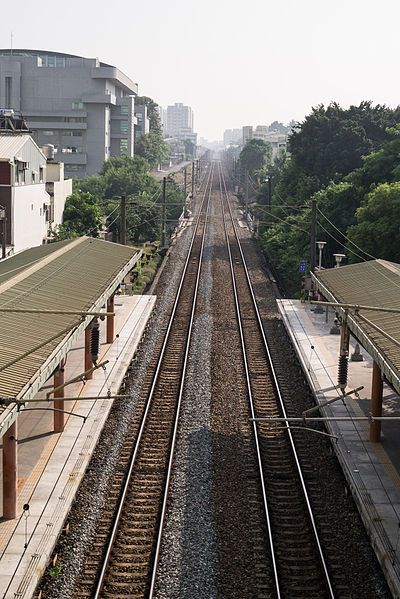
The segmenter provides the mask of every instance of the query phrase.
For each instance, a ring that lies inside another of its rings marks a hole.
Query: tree
[[[366,199],[356,212],[357,224],[350,226],[347,231],[347,235],[353,242],[373,256],[392,261],[400,262],[400,182],[380,184],[376,189],[369,193]],[[347,250],[354,250],[354,246],[348,243]],[[358,260],[353,254],[350,259],[354,262]]]
[[[400,119],[399,109],[393,110],[381,105],[373,107],[371,102],[363,102],[358,106],[351,106],[346,110],[341,108],[337,103],[333,102],[326,108],[322,105],[312,109],[312,111],[292,134],[289,139],[289,150],[294,161],[307,175],[317,176],[322,184],[328,184],[330,180],[339,180],[355,169],[362,167],[362,157],[378,150],[382,144],[390,138],[387,128],[395,125]]]
[[[255,172],[264,168],[266,164],[270,163],[272,155],[272,150],[271,145],[263,140],[257,138],[249,139],[241,152],[239,157],[240,165],[243,169],[247,169],[250,174],[255,174]]]
[[[102,226],[102,219],[100,214],[100,210],[95,197],[89,193],[85,192],[75,192],[67,198],[63,214],[63,223],[57,229],[52,232],[55,240],[58,240],[85,235],[97,237]]]
[[[162,129],[159,114],[157,109],[158,105],[152,98],[145,96],[139,96],[135,98],[135,103],[138,105],[145,105],[147,108],[148,116],[150,125],[148,134],[142,134],[135,144],[135,154],[144,158],[147,160],[151,168],[153,168],[159,164],[169,156],[169,146],[163,139]]]
[[[157,109],[158,105],[152,98],[145,96],[137,96],[135,99],[135,104],[140,105],[144,105],[147,107],[150,124],[150,131],[162,134],[162,129],[159,114]]]
[[[195,145],[192,141],[188,139],[184,139],[183,141],[185,149],[185,156],[186,160],[195,158],[194,157],[194,153]]]
[[[151,168],[155,167],[168,157],[170,151],[167,143],[163,139],[161,134],[151,130],[148,134],[142,134],[136,143],[135,148],[135,152],[137,156],[140,156],[146,159]]]
[[[132,157],[126,156],[114,157],[104,162],[100,173],[103,179],[104,189],[104,198],[112,198],[116,196],[126,195],[127,197],[131,195],[137,195],[145,191],[151,195],[157,192],[159,188],[159,184],[155,178],[148,173],[148,162],[143,158],[138,156]]]
[[[102,199],[104,196],[104,181],[102,177],[98,175],[93,175],[83,179],[73,179],[73,192],[75,193],[88,192],[98,200]]]

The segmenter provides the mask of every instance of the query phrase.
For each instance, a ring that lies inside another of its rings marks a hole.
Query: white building
[[[46,171],[46,190],[50,197],[50,212],[49,219],[53,225],[60,225],[62,222],[62,217],[65,205],[66,198],[72,194],[72,179],[64,179],[64,163],[48,161]]]
[[[43,152],[29,135],[0,134],[0,205],[4,207],[6,212],[6,243],[8,255],[42,244],[47,238],[51,213],[60,223],[66,196],[70,191],[72,182],[65,182],[60,180],[62,169],[55,166],[50,168],[50,178],[56,189],[53,195],[53,208],[50,195],[46,190],[47,159]],[[61,184],[57,189],[56,183]]]
[[[193,135],[194,115],[191,107],[183,105],[182,103],[176,103],[172,106],[167,106],[167,130],[168,136],[179,138],[185,137],[189,134]]]

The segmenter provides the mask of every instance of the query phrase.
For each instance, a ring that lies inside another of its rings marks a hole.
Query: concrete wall
[[[62,224],[62,217],[67,197],[72,194],[72,179],[64,179],[64,163],[56,163],[49,162],[47,165],[47,170],[46,191],[50,194],[51,210],[50,220],[56,225]]]
[[[47,143],[53,144],[57,149],[56,159],[65,162],[66,174],[71,177],[84,177],[98,172],[104,160],[113,155],[120,156],[120,142],[112,144],[110,130],[112,117],[109,106],[116,108],[122,100],[129,99],[129,95],[137,95],[137,85],[114,67],[103,65],[97,60],[58,54],[53,56],[48,52],[43,52],[43,62],[39,56],[19,55],[21,53],[29,54],[29,50],[15,50],[12,56],[6,55],[9,51],[4,49],[0,54],[0,105],[4,106],[4,99],[6,91],[6,77],[13,77],[13,106],[6,107],[21,110],[34,134],[35,141],[41,146]],[[126,117],[129,121],[128,151],[128,155],[133,155],[133,133],[134,117],[133,108]],[[37,54],[41,51],[30,51]],[[51,62],[52,66],[44,66]]]
[[[12,188],[11,196],[12,212],[11,242],[14,246],[14,253],[17,253],[27,248],[37,246],[42,244],[43,240],[47,235],[47,227],[44,204],[50,204],[50,199],[45,190],[45,184],[21,186]]]

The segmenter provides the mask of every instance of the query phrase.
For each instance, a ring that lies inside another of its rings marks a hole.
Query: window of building
[[[129,106],[127,105],[121,105],[120,108],[120,114],[123,115],[128,115],[129,113]]]
[[[129,122],[126,120],[121,120],[120,123],[120,129],[121,133],[128,133],[129,127]]]
[[[39,168],[39,178],[40,182],[43,182],[44,176],[44,168],[45,167],[41,166]]]
[[[13,104],[12,103],[12,84],[13,82],[12,77],[7,77],[6,75],[5,80],[5,108],[12,108]]]
[[[42,133],[44,136],[52,136],[56,133],[54,131],[50,130],[43,130]]]
[[[72,172],[83,171],[85,170],[85,165],[77,164],[65,164],[65,170],[68,171]]]
[[[120,155],[124,155],[128,154],[128,139],[123,138],[121,139],[120,140]]]
[[[78,109],[83,109],[83,102],[72,102],[72,108],[73,110]]]
[[[65,57],[59,57],[48,55],[40,55],[39,58],[41,62],[40,66],[45,67],[65,67]]]
[[[81,131],[73,131],[73,136],[78,137],[82,137],[82,135],[83,135]]]

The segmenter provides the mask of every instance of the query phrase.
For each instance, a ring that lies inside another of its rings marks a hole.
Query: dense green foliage
[[[374,256],[400,261],[400,246],[396,242],[399,236],[400,163],[400,107],[393,110],[381,105],[374,106],[369,102],[343,109],[337,104],[315,107],[302,123],[298,123],[289,140],[290,159],[273,168],[273,194],[271,214],[264,214],[260,228],[261,245],[272,263],[279,271],[290,292],[295,294],[300,288],[299,260],[310,260],[311,198],[317,199],[317,238],[326,242],[323,264],[328,267],[333,265],[332,253],[344,252],[352,262]],[[265,205],[266,191],[265,185],[259,188],[258,202]]]
[[[169,156],[169,145],[163,140],[162,129],[159,116],[157,109],[158,105],[150,98],[146,96],[140,96],[135,99],[135,103],[139,105],[143,104],[147,107],[150,124],[150,130],[148,134],[142,134],[135,145],[135,155],[145,158],[152,169],[164,161]]]
[[[89,177],[84,180],[73,180],[73,193],[67,200],[63,218],[63,224],[53,234],[54,239],[62,239],[86,234],[96,236],[104,225],[112,232],[114,239],[118,240],[120,236],[120,196],[126,195],[127,242],[152,241],[160,239],[161,234],[162,184],[149,174],[149,165],[143,157],[120,156],[111,158],[104,162],[99,175]],[[167,221],[177,220],[181,214],[184,201],[184,193],[170,180],[166,188]]]
[[[264,168],[271,162],[272,150],[270,144],[261,139],[253,138],[248,140],[241,152],[239,157],[239,161],[242,171],[247,170],[250,175],[254,175]]]
[[[63,214],[63,224],[58,227],[56,231],[53,231],[53,236],[55,240],[67,239],[84,235],[89,235],[93,237],[98,237],[102,224],[101,213],[95,196],[88,192],[74,192],[67,198]]]

